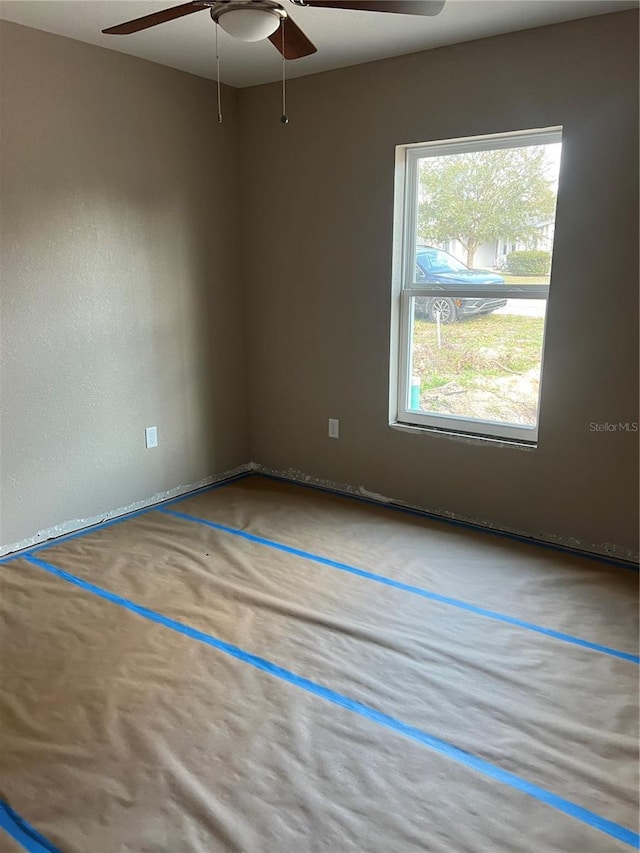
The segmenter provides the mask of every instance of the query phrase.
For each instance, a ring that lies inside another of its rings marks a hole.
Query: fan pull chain
[[[285,67],[286,69],[285,50],[285,18],[281,18],[282,50],[282,113],[280,121],[285,125],[289,123],[289,119],[286,113],[286,74]]]
[[[221,93],[220,70],[220,61],[218,43],[218,24],[216,20],[215,25],[215,37],[216,59],[216,73],[217,93],[218,123],[223,124],[223,118],[221,104]]]

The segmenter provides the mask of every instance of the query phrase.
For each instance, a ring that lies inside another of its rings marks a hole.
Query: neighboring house
[[[555,218],[541,220],[537,227],[539,234],[534,241],[525,242],[506,238],[502,238],[484,243],[477,249],[474,259],[474,267],[479,268],[502,269],[506,263],[506,256],[513,251],[532,249],[551,251],[553,246]],[[431,242],[430,244],[450,253],[466,264],[467,253],[465,247],[456,239],[447,241]]]

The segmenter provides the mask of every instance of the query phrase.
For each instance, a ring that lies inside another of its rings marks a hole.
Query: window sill
[[[535,451],[538,447],[537,443],[524,442],[513,439],[499,438],[488,436],[481,436],[469,433],[449,431],[432,427],[412,425],[399,422],[391,422],[389,425],[391,429],[411,434],[429,434],[478,446],[484,446],[489,445],[527,451]]]

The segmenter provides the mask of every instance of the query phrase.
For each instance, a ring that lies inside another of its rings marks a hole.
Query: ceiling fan
[[[315,53],[317,48],[288,14],[285,7],[274,0],[195,0],[138,18],[103,30],[103,34],[127,35],[209,8],[212,19],[231,36],[244,41],[256,41],[268,38],[285,60],[298,59]],[[425,16],[435,16],[442,10],[445,0],[288,0],[295,5],[302,7],[332,8]]]

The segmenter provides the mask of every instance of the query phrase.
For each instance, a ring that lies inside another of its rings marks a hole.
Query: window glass
[[[403,278],[399,330],[397,419],[400,423],[534,442],[538,437],[540,391],[543,373],[544,337],[550,281],[561,150],[561,129],[552,129],[406,147],[405,190],[396,214],[404,218],[402,254],[409,274]]]

